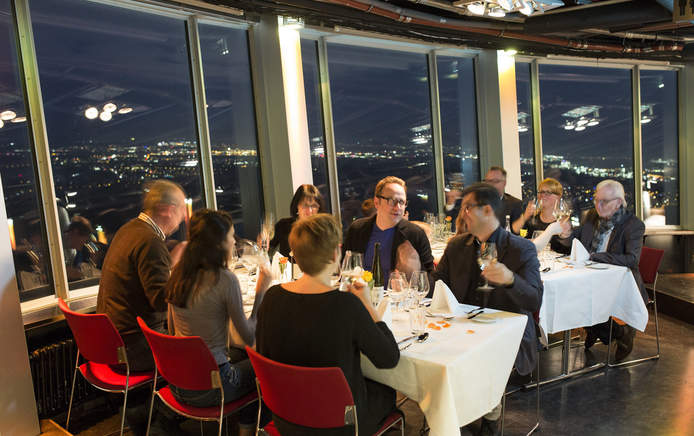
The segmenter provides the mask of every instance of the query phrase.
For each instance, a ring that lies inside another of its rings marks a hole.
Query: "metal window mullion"
[[[325,37],[320,37],[317,42],[318,51],[319,77],[322,106],[323,122],[325,142],[325,152],[328,174],[328,180],[333,216],[334,214],[341,223],[341,213],[339,193],[339,183],[336,158],[336,149],[334,133],[334,127],[330,88],[330,82],[327,52],[327,42]]]
[[[632,87],[633,131],[633,168],[634,190],[634,208],[636,216],[644,220],[642,204],[643,202],[642,195],[643,185],[642,162],[642,153],[641,116],[640,75],[640,67],[636,64],[632,70]]]
[[[475,98],[477,115],[477,146],[478,158],[477,160],[479,179],[482,180],[487,168],[490,166],[488,156],[488,135],[486,129],[486,107],[487,99],[482,99],[486,84],[484,75],[480,73],[480,58],[478,54],[473,60],[473,67],[475,82]],[[480,139],[484,137],[484,148],[482,145]],[[481,109],[484,116],[479,116]]]
[[[68,282],[65,264],[59,219],[51,165],[51,156],[47,134],[38,67],[28,0],[16,0],[14,3],[18,44],[18,53],[20,60],[21,76],[23,81],[28,115],[30,136],[35,153],[35,163],[38,176],[38,185],[42,208],[43,217],[47,232],[47,238],[53,281],[57,296],[64,299],[68,300]]]
[[[209,126],[208,120],[203,68],[198,25],[198,18],[194,16],[187,18],[187,33],[193,90],[197,132],[198,136],[198,151],[200,159],[202,176],[204,198],[206,207],[212,209],[217,209],[216,194],[214,179],[214,174]]]
[[[432,49],[427,56],[428,62],[431,115],[432,129],[433,148],[435,168],[435,172],[437,203],[438,214],[444,213],[445,201],[445,180],[443,156],[443,152],[439,90],[436,51]]]
[[[537,59],[531,63],[531,73],[530,77],[531,83],[531,109],[533,120],[534,161],[535,173],[535,188],[539,187],[544,177],[543,154],[541,115],[540,93],[539,80],[539,64]]]

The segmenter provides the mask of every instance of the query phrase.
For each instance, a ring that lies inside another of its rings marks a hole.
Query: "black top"
[[[490,308],[525,314],[528,318],[519,351],[515,361],[515,367],[520,374],[528,374],[534,369],[538,353],[539,342],[532,313],[539,311],[542,300],[543,288],[539,270],[539,263],[535,246],[529,241],[512,234],[499,227],[489,238],[489,242],[495,242],[497,247],[497,259],[514,273],[514,283],[509,287],[497,286],[490,292],[488,304]],[[477,245],[473,236],[468,233],[453,237],[448,244],[434,274],[435,280],[442,280],[446,283],[460,303],[480,305],[482,301],[482,293],[475,290],[478,286],[481,273],[477,261]]]
[[[374,434],[380,417],[370,416],[366,385],[360,364],[360,353],[365,354],[377,368],[392,368],[398,363],[400,354],[392,333],[384,322],[374,323],[370,315],[359,299],[352,294],[335,290],[319,294],[299,294],[288,291],[276,284],[268,290],[260,306],[256,331],[256,342],[259,353],[273,360],[288,364],[312,367],[340,367],[351,389],[357,410],[360,434]]]
[[[542,221],[539,215],[535,215],[527,221],[522,228],[527,230],[526,239],[533,239],[533,235],[535,231],[543,231],[552,223],[546,223]],[[550,246],[553,251],[559,252],[563,252],[563,246],[560,241],[558,235],[554,235],[550,240]]]
[[[298,217],[288,217],[279,220],[275,225],[275,231],[273,239],[270,241],[269,246],[270,256],[273,256],[275,250],[279,249],[279,252],[285,257],[289,257],[291,249],[289,245],[288,238],[292,228],[293,224],[297,221]]]
[[[506,227],[506,215],[510,216],[510,221],[509,225],[516,221],[521,215],[523,213],[521,200],[509,194],[505,193],[502,198],[502,208],[498,210],[496,214],[499,221],[501,227],[504,228]]]

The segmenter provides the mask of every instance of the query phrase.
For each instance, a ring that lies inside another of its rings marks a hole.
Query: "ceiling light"
[[[525,125],[519,125],[518,127],[518,131],[522,133],[526,132],[528,131],[528,127]]]
[[[644,124],[648,123],[652,121],[652,119],[646,116],[645,116],[641,118],[641,123]]]
[[[588,122],[589,121],[584,118],[581,118],[576,122],[577,126],[583,126],[587,124]]]
[[[599,124],[599,120],[598,120],[594,118],[587,123],[587,126],[595,126]]]
[[[498,5],[504,10],[508,12],[512,10],[514,6],[514,4],[513,0],[497,0]]]
[[[495,8],[491,8],[487,15],[491,17],[500,18],[505,17],[506,13],[502,8],[498,7],[493,7]]]
[[[0,119],[0,127],[1,129],[4,125],[4,122]]]
[[[572,124],[565,124],[564,127],[565,130],[572,130],[576,127]]]
[[[287,29],[292,29],[296,30],[303,29],[305,25],[304,19],[299,17],[280,16],[278,17],[280,24],[280,26]]]
[[[16,113],[10,110],[7,110],[0,113],[0,120],[4,121],[8,121],[11,120],[16,117]]]
[[[26,117],[17,117],[13,119],[10,121],[13,123],[19,123],[24,122],[26,121]]]
[[[584,126],[577,126],[575,129],[575,131],[582,131],[586,129],[586,127]]]
[[[120,114],[126,114],[131,112],[134,110],[130,107],[124,107],[118,110],[119,115]]]
[[[504,53],[508,56],[515,56],[517,54],[517,50],[513,49],[506,49]]]
[[[515,4],[518,8],[518,12],[519,12],[527,16],[529,16],[534,13],[534,9],[532,1],[526,0],[520,0]]]
[[[110,103],[105,104],[103,108],[104,111],[110,113],[116,111],[117,107],[114,103],[108,102]]]
[[[112,118],[112,113],[107,111],[104,111],[100,113],[99,117],[102,121],[107,122],[111,120]]]
[[[92,106],[92,107],[87,108],[84,113],[85,117],[90,120],[93,119],[97,118],[99,116],[99,112],[97,108]]]
[[[476,3],[472,3],[467,5],[467,8],[470,13],[481,16],[484,15],[484,14],[486,7],[485,3],[478,2]]]

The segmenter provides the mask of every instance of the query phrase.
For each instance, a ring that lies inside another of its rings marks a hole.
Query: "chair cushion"
[[[271,436],[281,436],[279,432],[276,428],[273,421],[269,423],[264,427],[261,429],[267,434]]]
[[[196,407],[177,401],[168,385],[157,392],[160,398],[171,408],[177,412],[186,416],[202,419],[218,419],[220,410],[219,406],[203,407]],[[224,416],[235,412],[244,406],[257,399],[257,392],[255,390],[236,400],[224,404]]]
[[[87,362],[79,366],[80,371],[87,381],[99,389],[110,391],[124,391],[126,383],[126,374],[114,371],[109,365],[92,362]],[[151,383],[154,376],[154,371],[149,372],[131,372],[128,385],[129,390],[147,383]]]

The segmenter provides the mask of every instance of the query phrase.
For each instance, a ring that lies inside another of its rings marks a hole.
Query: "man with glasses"
[[[496,213],[498,219],[502,227],[506,227],[506,216],[510,216],[510,221],[508,224],[514,233],[518,234],[523,224],[521,217],[523,212],[521,200],[505,192],[507,171],[503,168],[498,166],[492,166],[489,169],[483,181],[495,187],[501,200],[502,206]]]
[[[380,243],[381,249],[380,254],[381,268],[384,273],[384,279],[386,284],[390,272],[396,269],[409,275],[414,270],[424,270],[430,273],[434,270],[433,258],[429,241],[425,233],[421,228],[404,218],[407,202],[405,181],[397,177],[389,176],[379,181],[375,189],[374,202],[375,214],[369,217],[358,219],[351,224],[345,235],[343,247],[343,252],[349,250],[364,253],[364,267],[370,270],[374,256],[374,247],[376,243]]]
[[[623,185],[615,180],[606,179],[600,182],[596,187],[594,198],[595,207],[588,212],[581,226],[575,229],[569,234],[564,234],[560,241],[565,247],[565,252],[569,252],[574,238],[578,238],[590,254],[590,260],[597,262],[625,266],[630,269],[639,288],[645,303],[648,299],[638,267],[645,229],[644,223],[632,213],[627,210]],[[616,361],[620,361],[627,357],[633,347],[634,330],[631,326],[614,323],[612,336],[617,340]],[[610,320],[587,328],[587,336],[584,347],[589,350],[599,338],[605,344],[609,342]]]
[[[539,270],[539,262],[534,244],[530,241],[510,233],[499,225],[498,210],[502,209],[502,202],[495,187],[486,183],[476,183],[463,190],[460,213],[457,221],[460,233],[450,240],[433,275],[434,280],[443,280],[460,303],[483,306],[487,297],[486,305],[491,308],[528,315],[522,341],[514,365],[515,372],[521,376],[528,376],[536,366],[539,343],[533,313],[539,311],[542,300],[543,288]],[[501,404],[483,417],[481,435],[498,435],[498,421],[501,411]],[[478,264],[482,243],[495,243],[497,257],[482,272]],[[485,278],[492,287],[491,291],[476,291]]]

